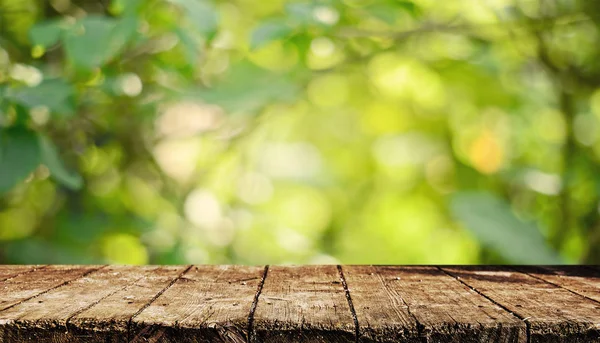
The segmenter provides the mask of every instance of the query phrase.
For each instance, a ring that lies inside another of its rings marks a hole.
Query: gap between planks
[[[160,291],[154,296],[145,304],[129,318],[127,325],[127,339],[129,343],[133,338],[131,334],[131,328],[133,319],[137,316],[144,310],[147,308],[155,301],[166,291],[172,286],[186,273],[194,266],[189,264],[185,269],[169,282],[169,284]]]
[[[527,320],[527,318],[521,316],[509,310],[506,306],[499,303],[483,293],[472,286],[463,281],[457,276],[447,271],[439,266],[436,266],[437,269],[449,276],[475,292],[486,299],[502,309],[525,323],[526,327],[526,342],[529,343],[531,342],[531,329],[530,324]],[[516,271],[519,273],[523,274],[523,273]]]
[[[360,335],[360,326],[358,321],[358,317],[355,310],[352,299],[343,270],[341,265],[337,265],[337,269],[340,277],[341,282],[343,286],[345,294],[355,327],[355,343],[359,343]]]
[[[7,307],[2,309],[2,311],[5,311],[32,299],[34,299],[47,293],[53,290],[60,288],[89,275],[90,274],[102,269],[109,265],[103,265],[97,268],[92,269],[74,278],[57,285],[49,288],[30,297],[22,299],[15,303]],[[39,269],[43,269],[48,266],[43,267]],[[35,267],[34,269],[30,271],[36,271]],[[21,274],[27,274],[27,272]],[[16,275],[15,278],[20,275]],[[8,279],[13,279],[12,277]]]
[[[554,286],[565,290],[571,293],[584,298],[587,300],[600,304],[600,301],[596,300],[578,292],[564,286],[537,276],[529,272],[523,271],[525,270],[520,270],[509,266],[509,268],[515,271],[529,276],[543,282]]]
[[[479,295],[525,323],[526,327],[527,342],[531,342],[531,328],[527,318],[513,312],[484,293],[464,281],[458,276],[442,267],[436,266],[440,271],[475,292]],[[253,343],[255,339],[254,317],[262,291],[264,285],[269,275],[269,267],[267,264],[264,269],[261,279],[257,287],[249,313],[247,318],[248,322],[246,338],[247,342]],[[337,264],[337,269],[345,294],[349,310],[350,311],[354,322],[356,342],[360,340],[360,328],[358,318],[352,300],[352,295],[347,283],[342,266]],[[151,299],[134,314],[129,319],[127,331],[127,340],[131,341],[131,324],[133,319],[148,307],[194,266],[190,264],[166,286]],[[6,310],[26,301],[36,298],[55,289],[65,286],[77,280],[87,276],[106,267],[106,265],[91,270],[77,277],[38,293],[6,308]],[[576,295],[599,304],[600,301],[593,299],[563,286],[536,276],[524,271],[509,267],[517,273],[531,277],[546,283],[570,292]],[[45,268],[47,266],[39,266],[19,273],[6,279],[8,279],[37,270]],[[101,299],[85,308],[87,309],[93,307],[103,299]],[[79,311],[82,312],[86,309]]]
[[[269,265],[264,266],[264,271],[260,281],[257,287],[257,291],[254,297],[253,302],[251,306],[248,318],[247,343],[255,342],[254,321],[254,316],[263,287],[265,282],[268,275]]]

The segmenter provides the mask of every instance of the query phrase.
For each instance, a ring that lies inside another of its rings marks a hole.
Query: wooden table
[[[600,268],[579,266],[563,267],[347,266],[282,266],[260,267],[228,266],[52,266],[0,266],[0,342],[269,342],[600,342]]]

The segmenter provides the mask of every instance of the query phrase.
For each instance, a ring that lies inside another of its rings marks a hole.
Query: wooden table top
[[[0,342],[103,342],[439,342],[600,342],[600,268],[591,266],[531,266],[525,267],[459,266],[283,266],[257,267],[235,266],[0,266]]]

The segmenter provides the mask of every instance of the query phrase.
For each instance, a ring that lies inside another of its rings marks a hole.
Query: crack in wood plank
[[[132,340],[131,333],[131,326],[132,320],[153,303],[159,297],[187,272],[194,266],[190,265],[180,273],[165,287],[161,290],[146,303],[136,312],[129,318],[127,326],[127,332],[128,342]]]
[[[66,281],[54,286],[47,289],[32,296],[24,298],[13,304],[4,308],[2,308],[0,312],[8,310],[16,306],[35,298],[39,297],[53,290],[66,286],[75,281],[85,277],[92,273],[96,272],[102,269],[107,267],[107,265],[104,265],[97,268],[94,268],[84,273]]]
[[[481,292],[481,291],[461,280],[461,278],[444,269],[439,266],[435,267],[447,275],[450,276],[465,286],[469,288],[478,294],[504,310],[525,323],[527,329],[526,334],[526,342],[531,343],[531,329],[530,324],[527,320],[528,318],[523,317],[512,311],[505,306],[495,301],[495,300]]]
[[[38,266],[34,266],[22,268],[25,270],[19,272],[8,274],[10,275],[4,275],[0,282],[3,282],[11,280],[22,275],[23,275],[39,270],[41,270],[47,267],[47,265],[40,265]],[[21,267],[25,267],[23,266],[18,266]]]
[[[265,282],[268,275],[269,265],[264,266],[264,271],[260,281],[257,287],[257,290],[251,306],[249,316],[248,315],[247,343],[251,343],[255,341],[254,324],[254,316],[260,296]]]
[[[344,289],[345,294],[352,317],[354,322],[355,328],[355,336],[356,343],[358,343],[360,338],[360,327],[358,319],[353,303],[350,291],[347,284],[341,265],[337,265],[337,267],[342,285]]]
[[[556,283],[544,278],[540,277],[537,276],[518,267],[509,267],[509,268],[521,273],[525,274],[541,281],[565,290],[582,297],[593,302],[600,304],[600,301],[596,299],[589,297],[561,284]]]

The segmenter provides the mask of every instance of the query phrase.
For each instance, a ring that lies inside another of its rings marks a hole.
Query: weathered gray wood
[[[333,266],[290,266],[288,267],[271,267],[262,289],[254,316],[254,340],[261,342],[355,342],[355,324],[345,294],[337,268]]]
[[[29,273],[23,273],[8,279],[0,283],[0,311],[15,305],[65,283],[78,278],[87,273],[99,268],[99,266],[88,266],[84,267],[68,266],[50,266],[45,268],[41,268]],[[3,318],[0,312],[0,319]]]
[[[525,323],[442,272],[434,267],[417,266],[411,267],[400,267],[344,266],[343,270],[358,318],[362,342],[419,342],[425,340],[431,342],[526,342],[527,338]]]
[[[108,340],[98,338],[93,330],[81,330],[80,327],[71,325],[70,321],[73,317],[94,306],[104,299],[149,275],[155,267],[111,266],[97,270],[64,285],[50,290],[40,295],[0,312],[2,323],[1,329],[3,342],[22,342],[29,339],[38,342],[66,343],[71,342],[104,342]],[[109,342],[123,342],[128,338],[116,332],[110,336]]]
[[[132,342],[195,342],[230,342],[241,343],[247,341],[248,319],[255,295],[264,273],[264,267],[220,266],[198,266],[191,269],[185,273],[168,289],[151,304],[132,320]]]
[[[581,266],[569,266],[568,268],[556,266],[526,266],[522,267],[517,267],[516,269],[542,280],[546,281],[598,302],[600,303],[600,271]]]
[[[600,333],[597,328],[600,323],[600,306],[594,302],[564,289],[519,272],[500,267],[449,267],[443,269],[501,306],[524,320],[528,325],[530,338],[530,342],[595,342],[600,341]]]

